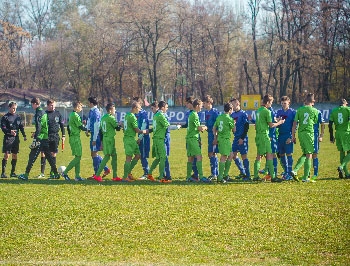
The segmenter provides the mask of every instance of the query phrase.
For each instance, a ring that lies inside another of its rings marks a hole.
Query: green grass
[[[349,180],[341,180],[337,178],[338,153],[335,146],[329,143],[327,134],[321,146],[320,159],[320,181],[308,184],[292,182],[279,184],[271,183],[235,183],[223,185],[213,184],[190,184],[185,182],[186,159],[184,138],[185,130],[172,132],[172,147],[170,160],[174,182],[170,184],[151,183],[147,181],[139,181],[128,184],[108,181],[101,184],[90,181],[79,183],[60,180],[49,181],[32,178],[41,172],[39,159],[32,170],[30,179],[26,182],[13,179],[0,180],[0,264],[11,265],[27,264],[62,265],[109,265],[124,264],[191,265],[196,264],[219,265],[348,265],[350,260],[349,203]],[[82,165],[82,176],[87,177],[93,172],[87,138],[81,135],[85,143]],[[28,157],[29,143],[22,141],[17,173],[24,171]],[[117,132],[118,174],[122,175],[123,165],[122,134]],[[57,156],[58,165],[67,165],[71,158],[68,142],[65,151]],[[253,141],[254,131],[251,127],[249,157],[252,163],[256,152]],[[204,173],[209,174],[209,161],[204,155]],[[140,163],[134,171],[135,177],[142,174]],[[233,164],[230,172],[233,176],[239,172]],[[296,145],[295,157],[300,156],[300,147]]]

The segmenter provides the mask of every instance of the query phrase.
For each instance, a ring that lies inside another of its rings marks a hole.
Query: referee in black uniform
[[[15,171],[17,160],[17,155],[19,151],[19,142],[20,144],[19,135],[19,129],[23,136],[25,141],[27,140],[21,118],[16,112],[17,108],[17,104],[14,102],[10,102],[8,106],[8,113],[4,115],[1,119],[1,128],[5,135],[3,141],[3,147],[2,152],[4,153],[4,157],[2,161],[2,167],[1,178],[8,178],[5,172],[8,159],[9,159],[10,153],[12,153],[11,167],[11,172],[10,177],[17,177]]]

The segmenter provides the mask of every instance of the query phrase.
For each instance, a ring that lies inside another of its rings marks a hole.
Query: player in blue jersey
[[[290,108],[290,98],[287,96],[282,96],[281,101],[282,109],[277,110],[276,115],[279,119],[284,119],[285,121],[284,123],[278,126],[279,133],[278,138],[278,151],[280,158],[281,164],[284,171],[283,175],[283,179],[288,180],[294,180],[291,176],[291,172],[293,167],[293,159],[292,155],[294,150],[294,144],[292,140],[292,129],[295,116],[296,112],[294,109]]]
[[[149,166],[148,161],[150,150],[150,135],[148,134],[138,134],[138,141],[141,156],[140,159],[143,170],[143,175],[139,178],[146,180],[148,175],[149,170]],[[147,130],[149,129],[149,125],[148,112],[143,109],[142,109],[138,112],[140,113],[135,114],[138,124],[138,128],[141,130]],[[139,103],[142,108],[143,102],[143,101],[141,97],[134,97],[133,100]]]
[[[211,96],[207,95],[203,101],[205,110],[205,125],[207,126],[208,138],[208,155],[210,163],[211,173],[211,175],[207,178],[212,179],[216,179],[218,175],[218,159],[217,155],[218,151],[218,147],[217,145],[213,145],[214,137],[213,130],[213,126],[219,114],[219,111],[215,108],[213,108],[213,100]]]
[[[96,175],[98,169],[100,164],[103,159],[98,153],[101,149],[101,141],[99,129],[100,127],[101,114],[100,111],[97,106],[98,105],[97,98],[92,96],[88,98],[88,100],[90,109],[86,127],[87,128],[86,135],[89,136],[91,135],[90,140],[90,144],[91,156],[93,164],[94,171],[94,175]],[[102,176],[102,178],[109,174],[111,171],[106,165],[104,168],[104,172]],[[93,177],[93,176],[89,178],[87,179],[92,179]]]
[[[246,112],[241,109],[239,100],[233,97],[230,101],[233,107],[233,111],[231,115],[235,122],[235,126],[234,139],[232,145],[232,152],[228,160],[234,161],[240,172],[238,179],[242,178],[242,181],[250,181],[251,179],[250,168],[250,164],[247,156],[248,154],[248,136],[247,134],[249,129],[249,125],[248,116]],[[238,156],[238,151],[241,155],[242,161]]]

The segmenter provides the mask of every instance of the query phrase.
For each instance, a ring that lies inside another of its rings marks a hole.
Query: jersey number
[[[106,122],[104,121],[102,121],[101,127],[103,132],[107,132],[106,127]]]
[[[219,132],[222,132],[223,130],[223,121],[220,121],[218,128]]]
[[[303,123],[304,125],[308,124],[309,117],[309,113],[304,113],[304,118]]]
[[[343,124],[344,120],[343,118],[343,114],[342,113],[338,113],[338,122],[339,124]]]

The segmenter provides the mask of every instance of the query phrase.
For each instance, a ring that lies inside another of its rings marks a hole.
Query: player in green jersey
[[[159,110],[155,114],[153,117],[153,136],[152,157],[156,157],[152,164],[150,168],[149,173],[147,177],[150,180],[154,180],[152,173],[159,163],[159,175],[158,180],[163,180],[163,175],[164,175],[166,156],[167,158],[165,147],[165,138],[167,129],[170,125],[167,119],[164,114],[168,109],[168,105],[165,101],[160,101],[158,105]]]
[[[101,182],[103,181],[101,174],[110,158],[112,158],[111,163],[112,167],[113,175],[112,181],[121,181],[122,179],[117,176],[117,154],[116,150],[115,141],[116,130],[119,131],[121,129],[117,122],[115,117],[115,113],[116,109],[114,103],[108,103],[106,106],[107,113],[101,118],[100,125],[100,134],[103,150],[105,156],[101,162],[98,169],[96,173],[93,177],[96,181]]]
[[[224,106],[224,114],[219,115],[216,119],[212,129],[214,136],[213,144],[218,146],[219,152],[221,155],[219,165],[219,174],[217,178],[217,183],[226,183],[223,177],[228,175],[228,174],[232,160],[227,160],[232,151],[231,146],[231,132],[234,132],[235,123],[231,115],[233,111],[233,105],[230,103],[226,103]]]
[[[137,119],[135,115],[141,110],[141,105],[137,102],[133,102],[131,107],[131,111],[126,114],[124,118],[124,135],[123,139],[124,147],[126,158],[124,165],[124,172],[122,181],[130,182],[136,180],[132,176],[131,172],[134,167],[137,163],[140,158],[140,152],[138,144],[135,138],[136,133],[143,134],[148,134],[150,130],[139,130],[138,125]]]
[[[207,130],[207,126],[201,126],[198,114],[201,110],[202,106],[202,101],[196,98],[193,102],[193,111],[189,115],[188,120],[188,124],[186,138],[186,143],[188,160],[187,165],[187,181],[192,182],[202,181],[209,184],[210,180],[203,176],[202,159],[201,149],[199,141],[200,140],[199,133]],[[197,160],[196,165],[197,167],[199,180],[195,178],[191,177],[192,165],[194,158],[198,159]]]
[[[261,163],[261,159],[265,154],[266,158],[266,163],[268,167],[269,172],[272,176],[265,177],[266,180],[271,178],[271,182],[280,182],[283,180],[276,177],[275,174],[273,162],[273,155],[271,145],[271,141],[269,137],[269,128],[276,127],[284,123],[285,119],[281,119],[275,123],[272,122],[271,112],[269,109],[272,105],[274,98],[270,95],[266,94],[263,98],[263,102],[262,100],[263,105],[257,110],[256,115],[256,123],[255,127],[256,131],[256,135],[255,140],[257,148],[257,156],[254,165],[254,176],[253,181],[261,181],[258,175]]]
[[[296,165],[291,173],[292,177],[297,181],[300,179],[297,176],[297,172],[303,164],[304,166],[304,174],[302,177],[302,182],[307,182],[310,172],[312,155],[314,151],[314,126],[318,121],[318,110],[313,107],[315,101],[313,93],[308,93],[305,101],[305,105],[297,109],[293,124],[292,131],[292,139],[295,144],[296,140],[295,136],[297,124],[298,124],[298,137],[299,141],[302,151],[303,155],[299,158]]]
[[[329,120],[329,124],[330,140],[332,143],[336,142],[337,149],[340,153],[340,166],[336,169],[338,170],[339,178],[345,178],[350,179],[349,171],[347,165],[350,160],[350,121],[349,123],[350,115],[350,110],[347,102],[345,99],[341,99],[339,107],[333,109],[330,116]],[[335,126],[335,139],[333,133],[333,123]]]
[[[85,180],[80,176],[80,168],[82,153],[82,146],[80,136],[80,131],[87,131],[87,128],[84,127],[82,123],[81,118],[78,113],[82,111],[82,104],[79,100],[73,103],[73,110],[70,114],[69,119],[67,130],[69,135],[69,142],[74,159],[70,162],[62,174],[62,175],[66,180],[70,180],[68,173],[72,168],[75,168],[75,181],[81,181]]]

